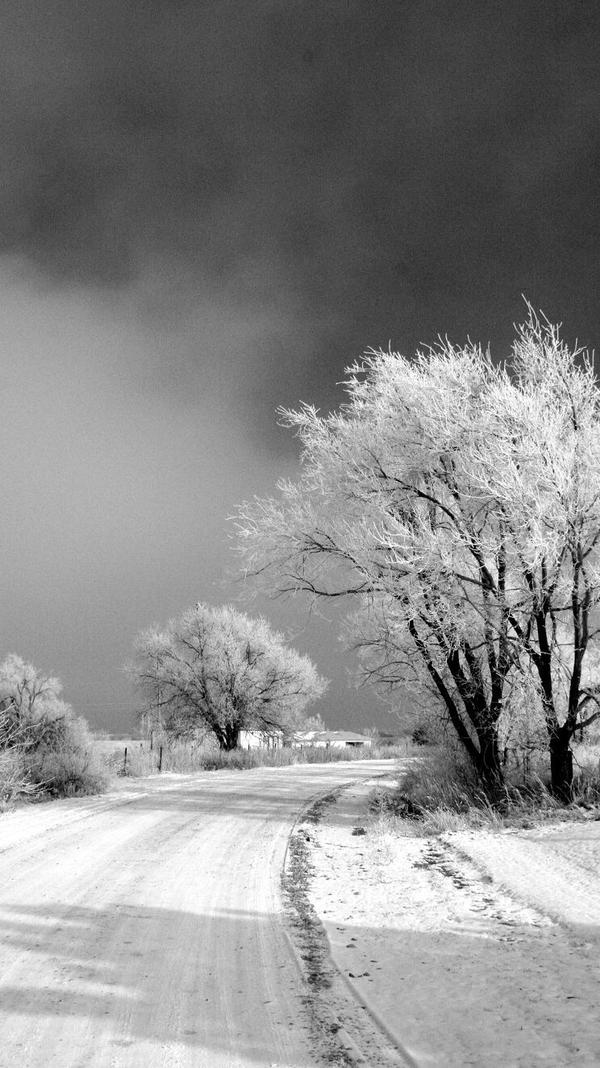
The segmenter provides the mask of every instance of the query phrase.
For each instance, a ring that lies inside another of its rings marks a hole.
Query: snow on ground
[[[514,831],[453,833],[434,838],[404,837],[368,818],[365,804],[374,783],[353,785],[327,811],[314,836],[312,902],[326,929],[336,966],[359,1001],[366,1005],[403,1052],[407,1063],[420,1066],[496,1068],[559,1068],[600,1065],[600,823],[588,822]],[[356,828],[367,828],[367,834],[352,834]]]

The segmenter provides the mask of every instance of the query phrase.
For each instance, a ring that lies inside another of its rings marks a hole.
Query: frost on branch
[[[302,444],[302,469],[297,481],[280,483],[276,497],[244,503],[237,514],[238,544],[246,573],[274,592],[307,592],[315,597],[350,596],[357,604],[356,641],[370,677],[386,685],[412,678],[426,678],[490,793],[501,789],[503,776],[499,726],[522,679],[523,663],[534,681],[557,793],[566,797],[570,783],[569,744],[574,731],[598,713],[600,689],[584,672],[595,645],[600,580],[598,554],[600,527],[600,443],[597,385],[589,357],[564,345],[557,327],[537,318],[531,309],[529,319],[518,330],[511,361],[499,366],[477,345],[456,347],[446,341],[409,359],[394,351],[370,351],[347,372],[345,403],[338,412],[324,417],[308,406],[282,413],[283,423],[296,432]]]
[[[106,776],[100,764],[87,724],[83,718],[75,715],[70,705],[62,699],[62,685],[58,679],[41,674],[34,666],[15,654],[10,654],[0,665],[0,802],[21,794],[42,790],[55,795],[97,793],[106,788]]]
[[[272,630],[264,618],[252,618],[227,605],[217,608],[199,603],[162,628],[155,627],[142,632],[135,641],[135,657],[127,669],[143,700],[142,716],[150,727],[160,727],[173,737],[197,738],[205,733],[212,734],[222,749],[235,749],[241,729],[290,730],[300,725],[306,705],[321,696],[326,687],[311,661],[286,645],[282,635]]]

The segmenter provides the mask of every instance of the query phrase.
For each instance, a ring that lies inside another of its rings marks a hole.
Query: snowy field
[[[591,821],[547,826],[531,830],[452,833],[434,839],[391,834],[389,825],[372,823],[366,813],[366,799],[374,782],[344,791],[315,830],[311,855],[315,870],[311,893],[314,905],[325,926],[335,963],[345,980],[403,1052],[405,1063],[421,1066],[496,1068],[556,1068],[600,1065],[600,823]],[[367,834],[352,833],[358,827],[367,828]]]

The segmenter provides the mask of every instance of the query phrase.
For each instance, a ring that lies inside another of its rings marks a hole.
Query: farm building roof
[[[366,743],[372,740],[367,737],[351,731],[329,730],[325,731],[314,731],[296,732],[296,738],[314,742],[318,741],[325,742],[342,741],[347,742]]]

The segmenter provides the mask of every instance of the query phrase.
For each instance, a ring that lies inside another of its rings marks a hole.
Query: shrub
[[[381,817],[390,816],[396,818],[411,818],[420,817],[423,813],[422,807],[416,803],[401,789],[392,790],[381,787],[377,787],[371,794],[369,798],[369,809],[375,815]]]
[[[39,788],[32,780],[26,767],[22,749],[16,746],[14,748],[0,751],[0,810],[20,799],[33,796]]]
[[[55,796],[96,793],[106,788],[108,779],[103,769],[85,720],[75,716],[71,706],[61,698],[62,687],[58,679],[44,676],[18,656],[11,654],[0,665],[0,755],[5,769],[0,784],[5,796],[12,798],[36,792]]]
[[[80,716],[64,721],[63,728],[58,736],[54,738],[52,744],[43,744],[25,758],[31,780],[51,796],[80,796],[103,792],[108,786],[108,776],[86,722]]]
[[[411,740],[415,745],[422,746],[430,744],[431,740],[429,731],[425,725],[417,725],[413,731],[411,736]]]
[[[416,805],[425,811],[443,807],[459,812],[464,812],[475,803],[481,803],[481,791],[479,781],[471,764],[454,746],[432,748],[428,757],[414,760],[405,774],[402,785],[402,792]]]
[[[261,760],[258,750],[235,749],[228,751],[217,750],[204,755],[202,759],[202,765],[205,770],[244,770],[257,767],[272,762]]]

